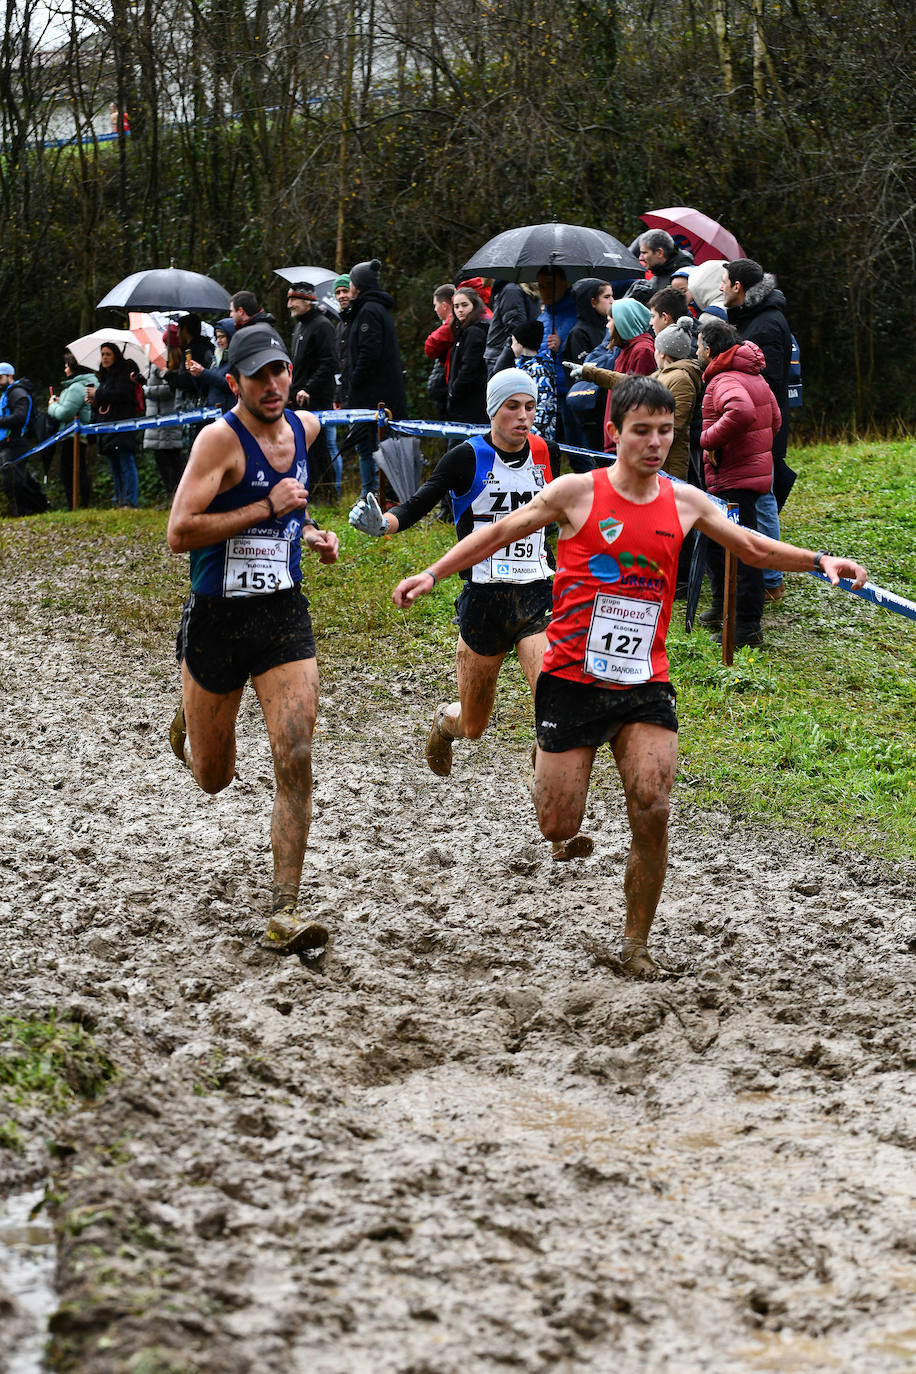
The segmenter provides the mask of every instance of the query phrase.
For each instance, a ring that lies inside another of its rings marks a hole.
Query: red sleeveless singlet
[[[673,605],[679,552],[684,538],[671,481],[659,477],[659,493],[649,504],[636,504],[623,497],[610,483],[610,469],[597,469],[593,476],[593,503],[585,523],[573,538],[558,540],[552,619],[547,629],[548,643],[542,670],[571,680],[616,689],[669,679],[665,639]]]

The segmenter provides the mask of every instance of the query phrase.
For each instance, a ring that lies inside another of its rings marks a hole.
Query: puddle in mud
[[[45,1368],[43,1359],[48,1320],[58,1301],[53,1287],[56,1259],[52,1228],[37,1210],[44,1198],[44,1187],[39,1188],[13,1195],[0,1204],[0,1291],[14,1303],[14,1316],[11,1323],[12,1340],[6,1351],[4,1369],[7,1374],[38,1374]]]

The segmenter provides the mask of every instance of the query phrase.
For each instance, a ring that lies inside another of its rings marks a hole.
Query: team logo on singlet
[[[613,516],[610,516],[605,519],[599,520],[598,527],[604,539],[608,544],[613,544],[623,530],[623,522],[617,519]]]

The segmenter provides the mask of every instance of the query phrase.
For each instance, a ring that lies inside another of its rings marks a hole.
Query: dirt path
[[[714,1374],[759,1370],[905,1371],[916,1367],[916,1198],[913,1030],[914,875],[675,809],[671,868],[656,932],[661,953],[700,971],[672,987],[631,986],[613,973],[626,825],[610,769],[600,768],[589,820],[597,853],[579,866],[552,866],[525,792],[527,747],[463,746],[451,780],[434,779],[421,760],[430,698],[382,691],[384,667],[326,689],[317,748],[317,813],[304,880],[335,941],[320,970],[277,959],[257,946],[268,889],[271,767],[253,696],[243,704],[239,782],[216,800],[200,796],[164,742],[176,683],[165,645],[154,661],[102,633],[79,643],[12,579],[4,583],[0,815],[7,874],[0,894],[3,1007],[22,1016],[57,1007],[90,1028],[122,1072],[101,1103],[51,1127],[36,1116],[26,1154],[0,1153],[4,1192],[47,1171],[46,1135],[53,1135],[52,1213],[60,1235],[55,1355],[61,1369],[226,1374],[465,1374],[493,1370]],[[0,1345],[17,1319],[0,1294]]]

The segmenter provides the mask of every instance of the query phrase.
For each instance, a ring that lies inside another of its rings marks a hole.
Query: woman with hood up
[[[723,270],[726,265],[725,260],[710,260],[690,268],[687,276],[688,288],[688,301],[692,302],[698,317],[707,314],[726,320],[727,316],[724,299],[721,289]]]
[[[229,344],[235,332],[236,325],[230,316],[217,321],[214,327],[215,347],[213,361],[208,368],[192,360],[188,365],[188,370],[199,387],[203,407],[219,407],[224,413],[232,408],[236,399],[226,380],[229,371],[228,354]]]

